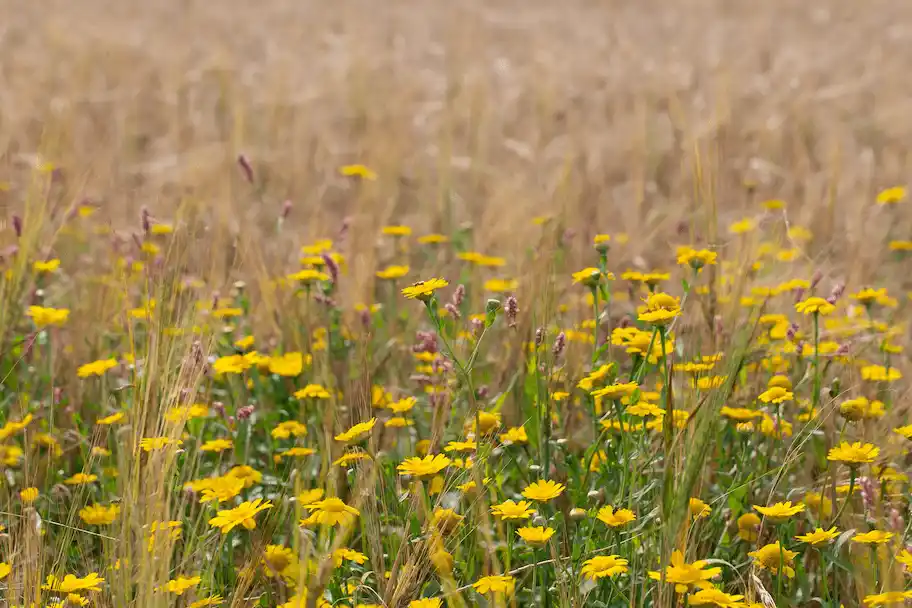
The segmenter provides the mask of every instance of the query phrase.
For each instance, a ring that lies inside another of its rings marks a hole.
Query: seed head
[[[515,296],[511,295],[507,298],[505,305],[505,313],[509,328],[515,328],[517,324],[516,319],[519,310],[517,301]]]
[[[567,339],[565,334],[562,330],[556,338],[552,349],[553,355],[556,357],[560,356],[563,352],[566,346]]]

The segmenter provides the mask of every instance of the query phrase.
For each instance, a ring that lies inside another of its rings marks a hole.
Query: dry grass
[[[187,513],[182,550],[129,574],[109,574],[110,591],[98,605],[170,606],[156,586],[214,560],[256,566],[268,535],[258,536],[250,556],[209,536],[202,510],[168,486],[199,477],[205,458],[139,454],[140,437],[183,435],[160,416],[190,393],[225,400],[231,414],[249,398],[276,416],[258,387],[222,386],[207,372],[204,357],[226,354],[224,337],[192,335],[196,301],[250,302],[242,325],[264,352],[312,351],[315,329],[337,323],[329,312],[276,287],[273,280],[297,269],[301,245],[331,237],[347,262],[332,297],[347,328],[360,327],[355,304],[381,302],[393,313],[375,334],[354,340],[345,361],[318,360],[312,378],[346,393],[321,419],[325,437],[367,416],[375,377],[405,395],[412,330],[429,326],[374,274],[397,260],[470,286],[472,312],[480,312],[482,273],[463,271],[449,250],[434,253],[379,237],[379,226],[404,223],[418,235],[440,231],[472,249],[507,259],[500,276],[519,279],[520,329],[502,333],[481,359],[475,381],[511,395],[503,411],[511,424],[525,421],[523,345],[540,325],[556,331],[592,315],[579,307],[568,272],[596,263],[591,240],[596,233],[628,234],[627,244],[611,249],[611,271],[671,269],[678,244],[711,248],[729,263],[731,304],[698,308],[676,328],[689,342],[684,358],[725,350],[732,379],[759,356],[748,343],[752,317],[738,312],[737,300],[756,286],[820,274],[821,296],[834,284],[886,287],[903,302],[892,323],[906,322],[911,282],[900,259],[885,254],[887,240],[912,240],[911,214],[873,206],[878,191],[910,180],[912,3],[899,0],[743,2],[716,0],[430,2],[346,0],[336,2],[155,0],[143,3],[103,1],[0,2],[0,137],[0,243],[9,277],[0,290],[1,424],[34,410],[71,456],[110,439],[86,423],[129,402],[137,417],[116,435],[117,498],[124,504],[119,537],[144,539],[149,523]],[[7,598],[33,601],[40,580],[78,555],[137,560],[137,548],[81,536],[76,511],[88,499],[62,490],[52,458],[29,454],[0,499],[12,518],[19,489],[29,484],[54,493],[51,525],[69,530],[45,548],[32,525],[19,525],[3,547],[23,565]],[[391,582],[375,581],[372,588],[389,606],[405,605],[428,577],[427,542],[386,558],[376,542],[382,517],[420,521],[426,505],[416,496],[392,508],[393,471],[328,474],[329,448],[317,475],[326,488],[346,492],[365,514],[360,545],[376,570],[394,570]],[[681,433],[659,478],[680,473],[688,485],[661,514],[684,518],[683,501],[715,475],[709,415],[686,440]],[[820,478],[812,463],[796,465],[806,444],[796,441],[746,500],[769,500]],[[292,594],[264,592],[248,571],[226,581],[221,571],[204,585],[227,596],[232,606],[273,605]],[[133,351],[146,372],[98,385],[75,377],[83,362]],[[24,307],[39,300],[72,309],[65,334],[43,334],[23,327]],[[767,237],[799,252],[792,264],[772,265],[760,276],[744,272]],[[156,258],[142,253],[143,213],[179,227]],[[588,372],[590,351],[569,349],[565,364],[548,359],[564,376],[543,392],[566,388]],[[891,389],[892,410],[864,438],[883,436],[908,416],[905,383]],[[684,536],[669,525],[636,560],[652,569]],[[494,542],[485,500],[479,498],[470,535],[472,550]],[[727,385],[710,398],[677,395],[685,409],[717,411],[737,387]],[[884,588],[860,569],[839,585],[852,599]],[[62,258],[63,277],[44,285],[28,271],[33,260]],[[588,596],[562,575],[551,595],[562,606],[581,606]],[[562,440],[581,451],[596,438],[590,425],[565,422]],[[162,316],[140,332],[126,312],[155,298]],[[284,540],[304,553],[341,546],[345,535],[308,542],[291,533]],[[475,391],[459,402],[467,374],[457,368],[450,407],[474,415]],[[433,418],[434,441],[454,440],[463,420]],[[745,216],[762,220],[764,232],[736,238],[726,227]],[[377,181],[347,180],[338,169],[359,162],[377,172]],[[603,333],[611,332],[632,309],[625,303],[605,314]],[[441,580],[438,587],[457,606],[464,580]],[[73,228],[73,215],[86,205],[99,207],[88,226]],[[313,480],[304,475],[270,497],[291,497]],[[139,278],[111,269],[141,259],[148,265]],[[309,582],[312,589],[331,587],[327,561]],[[858,375],[847,374],[834,394],[859,392]],[[189,299],[176,287],[191,276],[204,284]],[[494,551],[477,566],[487,574],[504,568]],[[840,433],[830,414],[820,424],[828,442]],[[756,597],[747,568],[733,587]],[[785,199],[786,209],[766,214],[761,200]],[[812,229],[808,241],[786,234],[795,225]],[[254,180],[245,179],[240,157],[250,160]],[[300,517],[300,507],[282,505],[282,515]],[[15,235],[13,217],[24,218],[24,233]],[[278,381],[267,400],[292,386]],[[860,349],[880,338],[858,337]],[[906,465],[904,449],[889,452]],[[808,375],[795,381],[807,393]],[[699,447],[699,463],[686,462]],[[562,559],[554,546],[546,559]]]

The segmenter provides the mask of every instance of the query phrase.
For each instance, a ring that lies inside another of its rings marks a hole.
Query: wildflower
[[[268,369],[270,373],[285,377],[294,377],[299,375],[303,371],[304,359],[302,353],[298,352],[292,352],[279,356],[269,358]]]
[[[590,394],[594,397],[601,397],[613,400],[631,396],[638,388],[638,384],[634,381],[629,383],[616,383],[595,391]]]
[[[63,593],[69,593],[83,591],[101,591],[101,584],[105,579],[99,577],[98,574],[93,572],[81,578],[71,574],[66,574],[62,580],[54,575],[48,575],[42,589],[52,591]]]
[[[260,497],[252,501],[246,501],[233,509],[221,510],[217,512],[217,516],[210,519],[209,524],[214,527],[218,527],[224,535],[235,527],[240,525],[249,530],[256,528],[256,523],[254,518],[257,513],[272,508],[273,504],[268,500],[264,502]]]
[[[33,270],[37,273],[52,273],[56,271],[60,266],[60,259],[52,259],[45,261],[35,261],[33,264]]]
[[[271,436],[276,439],[287,439],[292,436],[296,437],[307,436],[307,426],[297,421],[285,421],[278,424],[275,428],[270,431]]]
[[[540,480],[530,484],[523,490],[522,494],[525,498],[541,502],[547,501],[555,498],[561,495],[565,489],[565,485],[549,480],[548,481]]]
[[[394,413],[399,414],[407,412],[413,408],[417,402],[416,398],[409,397],[390,403],[387,408]]]
[[[904,426],[898,427],[893,429],[894,432],[904,437],[904,438],[912,440],[912,424]]]
[[[683,553],[679,550],[675,550],[671,557],[671,564],[665,568],[665,579],[667,583],[674,584],[677,592],[682,593],[696,589],[702,589],[713,588],[709,580],[721,575],[721,567],[706,568],[707,564],[704,560],[699,560],[689,564],[685,562]],[[661,572],[650,571],[648,574],[651,579],[659,581],[663,578]]]
[[[304,505],[316,503],[318,501],[324,496],[324,490],[320,488],[316,488],[314,489],[306,490],[297,495],[296,499],[300,505]]]
[[[619,509],[615,511],[614,507],[610,505],[606,505],[599,510],[597,516],[598,520],[613,528],[620,527],[635,520],[636,517],[633,511],[628,509]]]
[[[697,518],[705,518],[711,514],[711,509],[705,502],[698,498],[692,497],[689,500],[689,511],[692,517]]]
[[[759,536],[759,527],[761,523],[761,519],[755,513],[746,513],[737,518],[738,537],[747,542],[756,542]]]
[[[741,421],[739,422],[748,421],[763,416],[763,412],[746,408],[735,408],[724,406],[720,410],[721,415],[732,420]]]
[[[410,270],[409,266],[405,265],[391,265],[375,273],[378,278],[388,280],[395,280],[404,277]]]
[[[776,503],[767,507],[754,505],[755,510],[774,521],[783,521],[805,510],[805,505],[801,503],[793,505],[790,501]]]
[[[352,463],[371,459],[370,455],[360,450],[355,450],[346,453],[332,463],[336,466],[346,466]]]
[[[747,608],[747,604],[742,601],[744,597],[743,595],[731,595],[715,588],[711,587],[706,589],[702,589],[689,596],[688,600],[690,605],[714,605],[723,608]]]
[[[821,544],[828,543],[840,535],[835,527],[833,527],[828,530],[818,527],[812,532],[803,535],[799,535],[795,537],[798,540],[815,546]]]
[[[112,358],[108,358],[81,365],[77,370],[77,377],[84,378],[91,376],[102,376],[107,371],[117,366],[118,363],[116,359]]]
[[[861,368],[862,379],[877,382],[893,382],[902,378],[902,374],[898,369],[891,367],[887,367],[879,365],[868,365]]]
[[[206,417],[209,413],[208,406],[200,404],[195,404],[191,405],[171,408],[165,415],[165,420],[174,423],[182,423],[193,419]]]
[[[218,606],[222,604],[224,600],[221,595],[214,595],[191,603],[188,608],[206,608],[211,607]]]
[[[433,234],[424,235],[418,238],[418,242],[421,244],[438,244],[445,243],[449,241],[449,237],[441,234],[431,233]]]
[[[63,481],[66,485],[82,485],[94,482],[98,479],[97,475],[93,474],[78,473]]]
[[[2,580],[8,576],[12,572],[12,568],[10,564],[5,562],[0,562],[0,580]]]
[[[330,497],[319,501],[304,505],[303,508],[313,512],[308,519],[312,518],[314,523],[330,526],[341,524],[342,525],[350,525],[360,513],[357,509],[345,504],[341,499],[334,497]]]
[[[70,312],[69,309],[60,309],[50,308],[32,305],[28,307],[26,315],[30,317],[39,329],[48,326],[59,326],[64,324],[67,320]]]
[[[897,561],[906,567],[907,572],[912,572],[912,552],[904,548],[896,557],[896,561]]]
[[[769,403],[780,404],[784,402],[792,400],[795,397],[793,393],[779,386],[774,386],[769,388],[758,396],[759,400],[765,403]]]
[[[698,270],[707,265],[716,265],[717,253],[706,249],[696,250],[690,247],[684,246],[677,249],[677,264],[683,266],[691,266],[693,269]]]
[[[214,501],[221,503],[235,498],[244,488],[244,480],[229,475],[225,475],[186,483],[185,487],[194,491],[201,493],[200,502],[204,503]]]
[[[375,181],[377,178],[377,174],[373,170],[362,164],[352,164],[348,165],[344,165],[339,168],[339,174],[346,177],[356,177],[368,181]]]
[[[851,541],[863,544],[883,544],[888,542],[894,535],[894,533],[877,530],[872,530],[868,532],[854,535]]]
[[[199,448],[201,452],[214,452],[219,453],[225,450],[233,448],[233,441],[226,439],[206,440]]]
[[[582,284],[590,288],[598,285],[601,277],[601,272],[598,268],[588,267],[576,272],[572,273],[573,282],[576,284]]]
[[[367,556],[357,551],[345,547],[337,549],[333,553],[333,559],[336,567],[340,567],[344,560],[351,561],[359,565],[363,564],[368,560]]]
[[[668,324],[675,318],[681,314],[680,304],[680,300],[662,292],[650,294],[646,301],[645,311],[640,313],[638,317],[638,320],[658,326],[663,326]]]
[[[601,555],[585,561],[581,570],[581,574],[588,579],[596,581],[601,578],[610,577],[628,572],[628,560],[621,558],[617,555]]]
[[[452,509],[436,508],[433,513],[432,524],[441,534],[449,534],[455,529],[464,518]]]
[[[423,599],[413,600],[408,604],[408,608],[442,608],[442,600],[439,598],[425,598]]]
[[[747,554],[755,559],[759,567],[769,569],[774,573],[779,574],[781,569],[788,578],[794,577],[795,572],[792,567],[793,559],[799,553],[782,548],[778,541],[775,543],[768,544],[761,548]]]
[[[879,192],[875,200],[876,204],[881,205],[892,205],[903,201],[907,195],[906,187],[898,186],[887,188]]]
[[[819,517],[829,517],[832,513],[832,501],[819,493],[815,492],[809,492],[805,494],[803,502],[807,505],[807,507]]]
[[[78,514],[85,523],[91,525],[107,525],[112,523],[118,516],[120,509],[119,505],[114,504],[109,506],[97,505],[90,505],[80,510]]]
[[[19,495],[22,502],[26,504],[30,504],[34,502],[39,496],[39,490],[35,487],[29,487],[20,491]]]
[[[409,475],[415,477],[422,478],[435,475],[444,469],[452,463],[451,459],[441,454],[424,456],[423,458],[417,457],[406,458],[397,468],[401,475]]]
[[[490,434],[495,430],[500,427],[501,421],[500,413],[491,413],[483,411],[478,411],[476,416],[471,419],[470,430],[473,435],[479,430],[482,436],[486,436]],[[476,422],[480,428],[476,429]]]
[[[425,281],[420,281],[409,287],[404,288],[401,293],[408,299],[419,299],[426,302],[430,300],[435,291],[448,285],[446,280],[438,278],[432,278]]]
[[[360,440],[372,430],[376,423],[376,418],[371,418],[369,421],[356,424],[346,431],[335,436],[334,438],[336,441],[347,442],[351,442]]]
[[[478,592],[483,594],[490,593],[503,593],[508,594],[513,592],[515,585],[515,579],[511,576],[503,576],[498,575],[494,576],[486,576],[473,583],[472,587]]]
[[[795,304],[795,310],[806,315],[813,314],[818,314],[822,316],[825,316],[831,313],[835,310],[835,305],[823,298],[814,296]]]
[[[839,446],[831,449],[828,454],[827,460],[837,462],[843,462],[851,466],[856,466],[860,464],[873,462],[879,454],[880,450],[872,444],[862,444],[860,441],[852,444],[844,441]]]
[[[188,590],[197,586],[202,580],[200,576],[185,577],[181,575],[174,579],[171,580],[159,589],[178,596],[182,595]]]
[[[890,591],[877,594],[866,595],[863,599],[863,601],[867,606],[874,607],[885,605],[905,603],[907,600],[912,599],[912,591]]]
[[[528,442],[528,437],[523,425],[519,427],[512,427],[505,432],[499,435],[499,438],[502,443],[506,443],[519,444]]]
[[[140,439],[140,448],[146,452],[161,450],[170,445],[180,445],[184,442],[180,440],[174,439],[167,437],[152,437],[148,438],[144,438]]]
[[[477,448],[477,443],[474,441],[451,441],[444,448],[444,452],[450,452],[475,451]]]
[[[317,399],[326,399],[330,398],[330,394],[322,385],[316,384],[307,384],[304,388],[300,389],[294,393],[294,397],[300,399],[312,398]]]
[[[544,545],[554,535],[555,530],[549,527],[545,528],[545,527],[540,526],[538,527],[522,527],[517,530],[517,534],[529,545],[536,547]]]
[[[746,218],[729,225],[728,229],[731,234],[745,234],[755,229],[757,223],[752,219]]]
[[[307,285],[319,281],[329,281],[330,277],[327,273],[309,268],[305,268],[295,273],[288,275],[287,278],[290,281],[296,281]]]
[[[516,279],[489,279],[484,284],[484,290],[499,293],[511,292],[517,290],[519,283]]]
[[[508,500],[502,503],[491,507],[491,513],[503,520],[524,520],[529,518],[535,511],[530,508],[532,504],[524,500],[517,503],[512,500]]]

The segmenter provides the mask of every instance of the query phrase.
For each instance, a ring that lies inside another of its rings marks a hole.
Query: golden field
[[[1,2],[0,91],[0,605],[46,607],[442,607],[902,606],[912,599],[908,342],[912,284],[905,273],[912,247],[910,175],[912,5],[905,2],[619,2],[288,2]]]

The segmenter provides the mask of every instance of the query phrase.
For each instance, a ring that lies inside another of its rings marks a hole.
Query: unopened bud
[[[576,507],[571,510],[569,514],[571,520],[576,521],[580,521],[586,518],[586,510]]]

